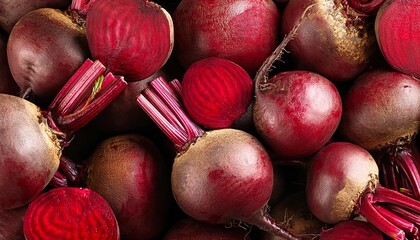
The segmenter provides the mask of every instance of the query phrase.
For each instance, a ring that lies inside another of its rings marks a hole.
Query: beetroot
[[[314,6],[312,5],[304,10],[293,29],[288,33],[269,58],[268,57],[255,76],[255,102],[253,108],[253,117],[255,126],[258,133],[274,153],[275,153],[281,158],[299,159],[310,156],[315,153],[328,142],[338,127],[341,118],[342,110],[340,94],[334,84],[324,77],[314,72],[297,70],[293,71],[284,71],[270,78],[269,73],[275,62],[280,59],[285,50],[286,45],[290,43],[298,32],[305,20],[310,17],[310,12]]]
[[[187,112],[195,122],[209,129],[214,129],[230,127],[245,114],[251,103],[253,90],[253,81],[246,71],[238,65],[228,60],[214,57],[209,57],[198,61],[192,64],[185,73],[182,80],[182,91],[181,98]]]
[[[318,74],[307,71],[289,71],[280,73],[265,81],[256,81],[255,104],[253,110],[254,123],[259,134],[273,151],[279,156],[285,158],[301,158],[309,156],[315,153],[328,142],[335,132],[340,122],[342,112],[341,99],[340,95],[336,87],[327,79]]]
[[[45,0],[41,1],[23,0],[16,1],[4,0],[0,0],[0,29],[8,33],[10,33],[12,29],[16,22],[26,14],[33,10],[41,8],[52,8],[64,10],[71,4],[71,0]]]
[[[216,239],[223,240],[247,240],[251,239],[249,235],[249,231],[245,229],[233,227],[228,227],[218,224],[212,224],[201,222],[189,217],[186,217],[175,223],[168,231],[165,235],[163,239],[166,240],[188,240],[192,239],[199,240],[212,240]]]
[[[24,217],[24,223],[23,227],[25,239],[29,240],[42,239],[101,239],[118,240],[120,237],[118,224],[112,209],[103,197],[97,193],[87,188],[79,188],[65,187],[53,189],[40,195],[33,201],[29,205]]]
[[[126,85],[124,80],[120,77],[109,74],[105,77],[101,76],[104,72],[104,66],[97,62],[86,61],[67,83],[46,110],[41,111],[38,106],[28,101],[13,95],[1,94],[0,108],[3,114],[0,120],[0,130],[2,137],[0,143],[1,147],[0,162],[0,210],[20,207],[30,202],[45,188],[54,175],[58,168],[62,149],[68,144],[76,131],[85,125],[122,91]]]
[[[43,104],[49,104],[54,97],[67,81],[89,56],[89,51],[84,28],[73,22],[72,18],[64,12],[57,9],[47,8],[42,8],[30,12],[23,17],[14,27],[10,34],[7,46],[7,53],[8,61],[12,75],[24,94],[31,92],[40,98]]]
[[[139,81],[145,79],[158,71],[166,62],[172,52],[174,41],[173,25],[172,18],[167,11],[154,2],[150,1],[126,0],[127,1],[100,0],[96,1],[91,1],[88,5],[79,7],[86,12],[86,32],[90,50],[94,59],[98,59],[107,67],[108,71],[124,76],[127,81]]]
[[[420,16],[418,13],[420,10],[420,4],[418,1],[388,0],[381,7],[375,19],[375,31],[378,44],[383,55],[388,63],[395,69],[406,74],[420,78],[420,68],[418,64],[420,60],[420,51],[417,46],[420,44]]]
[[[170,188],[169,183],[169,179],[163,159],[159,151],[152,141],[142,136],[134,134],[112,136],[100,143],[92,155],[87,164],[86,186],[100,194],[107,200],[114,212],[118,221],[120,228],[121,238],[126,239],[158,239],[162,234],[167,224]]]
[[[263,62],[275,48],[279,40],[280,11],[272,0],[262,0],[258,1],[246,0],[221,0],[217,1],[209,0],[200,1],[192,0],[181,0],[173,14],[173,18],[175,31],[175,40],[174,55],[178,62],[186,69],[195,61],[208,57],[218,57],[227,59],[236,63],[242,67],[252,76],[254,75]]]
[[[361,75],[346,93],[343,102],[343,116],[340,129],[343,138],[359,145],[375,153],[375,157],[379,163],[384,185],[397,190],[404,188],[410,189],[415,196],[420,199],[420,158],[414,154],[410,145],[420,128],[420,81],[413,77],[393,70],[373,69]]]
[[[3,137],[0,143],[2,147],[0,162],[1,162],[0,177],[0,210],[14,208],[22,206],[26,204],[42,191],[51,179],[58,168],[61,149],[58,138],[48,126],[46,120],[42,116],[41,112],[37,106],[23,99],[12,95],[0,94],[1,104],[0,109],[4,114],[0,119],[1,125],[0,132]]]
[[[286,239],[299,239],[287,231],[281,226],[277,225],[268,213],[266,207],[272,191],[273,181],[273,167],[268,154],[261,143],[253,136],[243,131],[227,128],[205,132],[194,123],[184,111],[179,98],[179,82],[175,80],[168,83],[163,78],[158,78],[150,82],[150,87],[146,88],[137,98],[138,103],[172,141],[178,153],[172,167],[171,181],[172,191],[176,201],[182,210],[194,219],[210,223],[222,223],[226,224],[237,221],[255,225],[264,230],[269,231]]]
[[[288,33],[294,26],[299,19],[300,14],[309,6],[312,6],[307,18],[302,21],[293,41],[290,42],[287,48],[290,52],[291,56],[297,64],[299,69],[310,70],[322,75],[330,80],[334,82],[342,82],[352,80],[362,72],[368,68],[375,58],[378,52],[378,48],[373,27],[373,21],[365,17],[375,13],[382,0],[364,1],[304,0],[296,0],[294,1],[289,1],[284,9],[281,24],[281,30],[283,34]],[[364,3],[375,3],[375,8],[367,12],[359,6],[354,5],[361,2]]]
[[[379,183],[378,178],[379,170],[374,158],[368,151],[357,145],[346,142],[333,142],[322,148],[312,160],[311,166],[308,171],[306,190],[308,205],[313,214],[319,219],[324,222],[333,224],[350,219],[354,216],[358,214],[362,215],[368,221],[388,236],[395,239],[418,238],[418,220],[420,216],[420,202],[397,191],[385,188]],[[411,215],[400,214],[405,211],[411,212]]]

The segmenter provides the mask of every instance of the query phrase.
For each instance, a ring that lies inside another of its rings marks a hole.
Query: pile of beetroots
[[[287,240],[374,239],[420,240],[420,139],[416,137],[420,129],[420,0],[85,0],[0,0],[0,240],[139,240],[244,240]]]

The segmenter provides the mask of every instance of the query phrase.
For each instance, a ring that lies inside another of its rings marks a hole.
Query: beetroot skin
[[[47,8],[43,8],[32,11],[24,16],[15,26],[11,32],[9,38],[7,48],[8,61],[12,75],[23,92],[30,91],[47,103],[50,102],[73,74],[89,56],[89,51],[84,29],[72,21],[72,19],[63,12],[57,9]]]
[[[149,140],[141,135],[131,134],[113,136],[103,141],[94,151],[87,166],[87,186],[100,194],[108,201],[116,216],[120,227],[121,237],[124,239],[157,239],[162,234],[168,219],[168,210],[170,195],[169,176],[162,158],[156,146]]]
[[[287,71],[278,74],[264,82],[256,83],[256,97],[253,112],[254,121],[257,131],[262,138],[268,145],[279,157],[286,158],[300,158],[307,157],[315,153],[328,142],[336,130],[341,119],[342,111],[342,106],[340,94],[332,82],[317,73],[306,71]]]

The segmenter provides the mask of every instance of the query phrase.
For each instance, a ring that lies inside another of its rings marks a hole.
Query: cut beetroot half
[[[120,238],[119,227],[115,216],[110,206],[102,196],[92,190],[85,188],[62,187],[53,189],[38,196],[29,206],[24,217],[24,234],[26,240],[39,239],[47,240],[52,239],[85,239],[94,240],[98,239],[105,240],[117,240]]]

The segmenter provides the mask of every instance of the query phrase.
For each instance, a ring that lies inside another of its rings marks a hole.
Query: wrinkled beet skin
[[[378,150],[383,147],[394,144],[401,140],[409,140],[420,128],[420,80],[405,74],[391,70],[377,70],[373,69],[365,73],[359,77],[346,94],[343,100],[343,115],[339,130],[343,137],[349,141],[353,142],[369,150]]]
[[[164,9],[152,1],[125,0],[125,1],[103,0],[95,2],[87,14],[86,21],[87,36],[89,45],[93,58],[101,61],[109,70],[115,74],[123,75],[127,81],[138,81],[146,79],[157,72],[166,62],[172,52],[174,39],[172,18]]]
[[[159,151],[151,141],[140,135],[128,134],[130,135],[120,135],[109,138],[103,141],[95,150],[88,164],[87,187],[99,193],[108,201],[116,216],[119,224],[122,239],[158,239],[166,226],[168,218],[169,195],[170,197],[169,175]]]
[[[174,56],[186,70],[193,62],[206,57],[221,57],[233,61],[245,69],[250,75],[254,75],[264,61],[271,53],[277,45],[279,40],[280,20],[280,11],[272,0],[248,1],[226,0],[212,1],[182,0],[177,7],[173,14],[175,34],[175,39]]]
[[[335,142],[329,144],[319,151],[314,158],[308,171],[306,193],[308,205],[312,213],[320,220],[326,223],[334,224],[349,219],[361,194],[365,189],[370,181],[377,177],[379,171],[375,161],[369,152],[357,145],[345,142]]]
[[[3,114],[0,120],[0,134],[2,137],[0,141],[1,150],[0,159],[0,210],[20,207],[28,203],[38,195],[45,187],[58,169],[61,150],[56,141],[55,137],[49,128],[42,120],[38,107],[27,101],[15,96],[0,94],[0,110]]]
[[[345,22],[352,17],[346,15],[342,5],[334,0],[296,0],[289,1],[284,9],[281,21],[281,33],[286,34],[291,30],[306,8],[312,4],[316,4],[308,11],[308,17],[304,19],[300,25],[296,35],[286,48],[300,69],[305,69],[319,73],[334,82],[343,82],[352,80],[369,67],[379,52],[376,40],[372,21],[366,20],[364,24],[356,25],[350,22]],[[340,8],[334,7],[338,5]]]
[[[179,206],[189,215],[197,220],[212,223],[230,223],[233,219],[243,220],[263,208],[268,201],[272,192],[273,182],[273,168],[272,163],[262,144],[253,136],[241,131],[232,129],[222,129],[208,132],[203,135],[184,152],[178,155],[174,161],[171,181],[173,194]]]
[[[224,225],[209,224],[195,220],[189,217],[187,217],[175,223],[168,231],[165,235],[163,239],[166,240],[192,240],[190,239],[199,240],[215,240],[213,239],[222,240],[249,240],[250,238],[248,230],[242,228],[236,227],[228,227]]]
[[[0,27],[4,32],[10,33],[13,27],[20,18],[31,11],[37,9],[45,7],[61,9],[62,10],[66,9],[70,4],[72,0],[44,0],[40,1],[28,0],[0,0]]]
[[[89,51],[84,30],[71,21],[61,10],[46,8],[35,10],[26,15],[17,23],[10,34],[7,49],[8,60],[11,72],[15,80],[23,91],[30,88],[35,95],[46,101],[52,100],[61,88],[86,59],[89,57]]]
[[[300,158],[307,157],[315,153],[328,142],[338,127],[342,113],[341,98],[337,89],[330,81],[318,74],[306,71],[288,71],[276,75],[268,81],[266,90],[257,89],[253,115],[257,131],[262,138],[277,155],[282,158]]]
[[[4,93],[14,95],[18,95],[19,93],[19,87],[13,78],[10,71],[7,58],[7,38],[0,33],[0,93]]]

